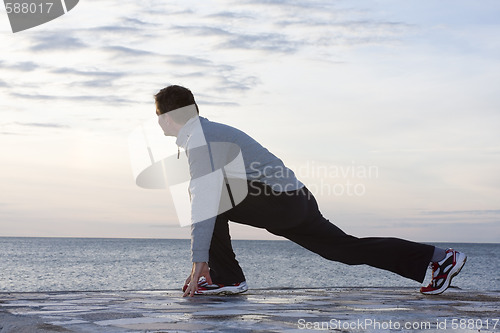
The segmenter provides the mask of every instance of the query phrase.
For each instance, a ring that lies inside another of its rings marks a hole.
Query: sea
[[[102,291],[119,290],[180,290],[191,269],[190,256],[190,241],[179,239],[109,239],[87,238],[24,238],[0,237],[0,292]],[[352,266],[327,260],[289,241],[283,240],[233,240],[233,246],[239,262],[244,271],[249,288],[258,289],[354,287],[420,287],[420,283],[400,277],[395,274],[364,265]],[[461,273],[454,278],[452,285],[457,288],[476,291],[500,291],[500,244],[448,243],[431,243],[444,248],[452,247],[467,254],[468,260]]]

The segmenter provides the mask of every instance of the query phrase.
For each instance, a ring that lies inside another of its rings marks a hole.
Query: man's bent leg
[[[228,285],[245,281],[245,277],[241,268],[236,258],[231,244],[231,240],[229,232],[228,219],[223,215],[219,215],[216,220],[216,221],[210,247],[209,256],[210,275],[214,284],[221,284]]]

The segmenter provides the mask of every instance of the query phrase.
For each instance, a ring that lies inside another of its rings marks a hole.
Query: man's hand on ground
[[[186,283],[188,286],[183,295],[183,297],[189,296],[192,297],[198,289],[198,282],[200,277],[204,276],[208,284],[212,284],[212,281],[210,275],[208,264],[205,262],[194,262],[192,268],[191,275],[186,279]]]

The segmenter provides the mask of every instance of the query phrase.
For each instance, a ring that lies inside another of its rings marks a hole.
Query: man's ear
[[[196,104],[192,104],[187,106],[186,106],[172,110],[168,112],[170,117],[172,120],[172,122],[175,118],[175,123],[182,126],[183,125],[190,119],[199,115],[197,113],[197,108]]]
[[[169,123],[173,123],[177,124],[171,115],[171,114],[172,113],[168,112],[164,114],[164,116],[167,122]]]

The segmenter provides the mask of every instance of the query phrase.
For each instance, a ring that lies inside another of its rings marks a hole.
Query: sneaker
[[[446,290],[450,286],[452,278],[458,274],[464,265],[468,257],[463,253],[456,251],[452,249],[447,249],[445,258],[438,262],[431,263],[432,271],[432,279],[430,283],[427,287],[421,287],[420,292],[424,294],[431,295],[435,295],[440,294]]]
[[[210,285],[206,284],[201,286],[200,285],[196,294],[215,295],[229,295],[242,293],[247,291],[248,287],[245,280],[242,282],[229,285],[215,284]]]
[[[246,281],[229,285],[213,284],[209,285],[203,277],[198,283],[198,290],[194,295],[230,295],[242,293],[248,290],[248,285],[247,287]],[[183,288],[184,293],[187,288],[187,284]]]

